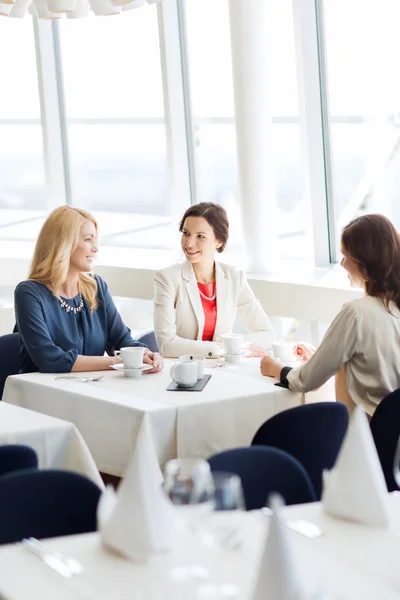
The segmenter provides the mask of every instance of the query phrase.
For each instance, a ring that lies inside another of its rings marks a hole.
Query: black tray
[[[206,375],[202,377],[204,378],[198,380],[194,386],[190,387],[185,387],[179,386],[174,380],[167,386],[167,391],[174,391],[193,392],[197,392],[202,391],[208,382],[212,375]]]

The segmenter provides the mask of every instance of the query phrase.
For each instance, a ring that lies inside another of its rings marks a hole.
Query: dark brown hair
[[[222,242],[222,246],[216,249],[219,253],[223,252],[229,237],[229,223],[226,211],[221,205],[209,202],[203,202],[190,206],[185,212],[179,225],[179,231],[183,231],[185,219],[189,217],[203,217],[212,228],[216,239]]]
[[[364,282],[366,293],[371,296],[381,298],[387,310],[390,310],[389,303],[393,301],[400,310],[400,236],[391,221],[382,215],[376,214],[369,214],[354,219],[344,228],[341,239],[343,248],[356,265]]]

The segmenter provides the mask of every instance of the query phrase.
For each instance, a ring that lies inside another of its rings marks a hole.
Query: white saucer
[[[228,352],[224,349],[223,349],[217,353],[221,356],[229,355],[230,356],[244,356],[252,354],[250,353],[252,352],[248,349],[244,349],[239,353],[234,353]]]
[[[143,372],[149,370],[153,368],[152,365],[147,364],[143,364],[139,367],[135,368],[132,368],[124,367],[123,363],[119,363],[121,364],[109,365],[115,370],[124,372],[127,371],[131,371],[136,370],[134,371],[139,371],[139,370]]]

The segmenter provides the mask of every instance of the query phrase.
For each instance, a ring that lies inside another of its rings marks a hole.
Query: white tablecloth
[[[259,513],[240,513],[236,515],[215,514],[207,521],[218,525],[219,533],[223,524],[226,531],[233,528],[243,545],[237,549],[222,548],[216,544],[209,546],[189,542],[169,554],[156,556],[147,564],[134,563],[101,547],[97,533],[46,540],[48,546],[80,561],[85,570],[81,575],[72,579],[63,578],[17,544],[0,547],[0,594],[9,600],[25,600],[29,598],[45,600],[108,600],[112,598],[123,600],[192,600],[198,598],[192,585],[173,580],[170,576],[171,569],[182,564],[201,564],[210,570],[210,582],[234,585],[240,590],[236,600],[251,600],[263,539],[270,520]],[[391,497],[393,524],[388,530],[357,525],[332,519],[323,515],[320,504],[296,506],[285,509],[284,514],[290,518],[302,517],[318,524],[325,531],[322,537],[310,540],[292,531],[288,532],[296,561],[310,593],[318,587],[329,600],[398,600],[400,596],[400,572],[398,565],[400,510],[400,498]]]
[[[0,445],[11,444],[23,444],[31,447],[37,452],[39,463],[39,468],[54,469],[65,469],[77,472],[85,475],[91,479],[98,485],[103,488],[103,483],[95,463],[80,433],[75,426],[71,423],[29,410],[8,404],[0,401]]]
[[[304,402],[303,396],[275,386],[272,379],[261,376],[259,369],[259,359],[245,359],[238,369],[220,368],[206,368],[205,372],[213,375],[202,392],[166,391],[171,379],[169,372],[173,360],[166,360],[164,372],[158,374],[144,375],[139,379],[128,379],[121,373],[113,371],[103,371],[103,379],[98,382],[82,383],[76,380],[56,380],[56,375],[36,373],[14,376],[7,379],[2,401],[24,407],[73,422],[81,432],[100,470],[115,475],[123,475],[144,418],[147,418],[156,454],[161,465],[171,458],[196,456],[206,458],[218,451],[237,446],[248,445],[260,425],[267,419],[276,413]]]

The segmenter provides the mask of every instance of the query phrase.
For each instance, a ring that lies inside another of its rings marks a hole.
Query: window
[[[162,77],[156,6],[149,6],[114,17],[64,21],[61,25],[61,44],[67,123],[72,204],[93,211],[99,219],[102,235],[102,243],[115,246],[157,247],[166,248],[172,244],[170,197],[171,193],[167,167],[167,150]]]
[[[229,12],[229,0],[186,0],[185,6],[188,52],[188,76],[194,137],[194,160],[197,201],[213,201],[222,204],[227,210],[231,225],[231,234],[227,252],[240,256],[242,248],[240,193],[238,183],[237,145],[236,136]],[[279,230],[279,258],[309,258],[308,247],[304,242],[309,233],[311,221],[309,201],[303,195],[301,164],[300,121],[298,103],[292,5],[290,0],[275,0],[270,3],[269,22],[265,23],[266,36],[270,38],[269,52],[271,57],[267,82],[270,95],[270,118],[273,124],[270,143],[275,161],[274,173],[278,212],[276,225]],[[262,78],[264,65],[260,59],[259,73]],[[272,202],[273,198],[266,198],[265,202]],[[244,211],[246,201],[242,200]]]
[[[337,252],[341,252],[338,240],[341,230],[352,218],[365,213],[378,212],[387,215],[399,229],[400,225],[400,169],[400,82],[397,76],[400,41],[398,34],[398,25],[400,18],[400,4],[395,0],[382,0],[378,3],[372,0],[325,0],[324,5],[328,94],[329,102],[329,127],[332,170],[333,213]]]
[[[2,61],[2,92],[0,96],[0,239],[32,240],[36,235],[41,223],[41,217],[45,212],[47,204],[39,96],[35,57],[35,45],[32,19],[23,20],[17,19],[0,19],[0,56],[8,58]]]

